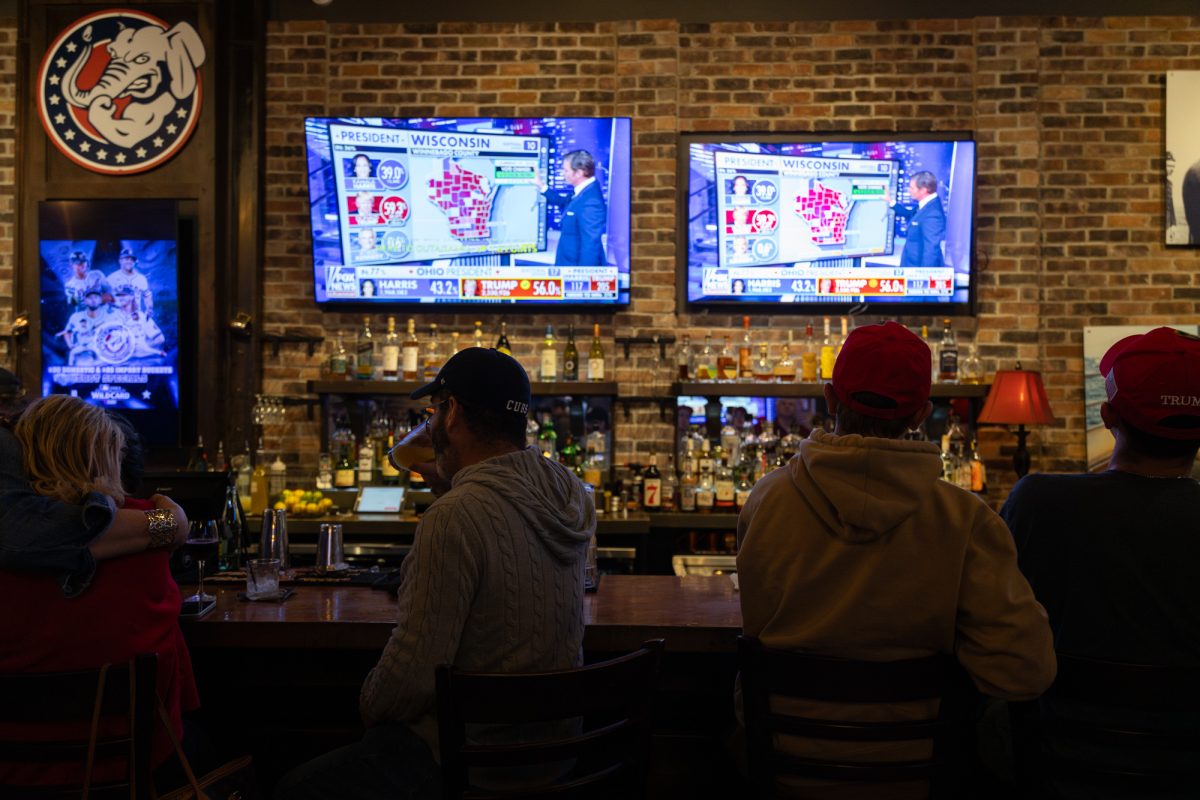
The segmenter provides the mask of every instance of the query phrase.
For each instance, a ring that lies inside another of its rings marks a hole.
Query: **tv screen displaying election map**
[[[629,302],[630,122],[627,118],[460,118],[449,119],[307,118],[306,128],[316,301],[320,304],[396,303],[527,305],[621,305]]]
[[[681,137],[679,287],[685,305],[771,304],[845,311],[855,306],[881,304],[893,312],[969,313],[973,302],[973,249],[975,144],[969,135],[926,133],[912,136],[730,135],[687,134]]]

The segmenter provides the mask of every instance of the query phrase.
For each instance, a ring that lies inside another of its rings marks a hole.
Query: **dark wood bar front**
[[[586,631],[583,645],[588,652],[615,652],[636,649],[644,640],[665,638],[667,650],[682,653],[732,653],[742,625],[737,593],[729,577],[618,576],[603,576],[598,592],[585,596]],[[289,600],[281,604],[244,602],[237,599],[238,587],[217,588],[217,608],[203,620],[185,623],[185,633],[192,648],[292,649],[299,648],[381,650],[396,620],[396,599],[386,592],[359,587],[300,586]]]

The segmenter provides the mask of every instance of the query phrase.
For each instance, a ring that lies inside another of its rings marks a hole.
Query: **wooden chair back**
[[[951,657],[943,655],[889,662],[856,661],[766,648],[754,637],[739,636],[739,664],[750,776],[760,797],[774,797],[780,790],[779,778],[820,779],[859,784],[881,784],[928,779],[932,797],[953,797],[962,783],[967,761],[967,719],[976,695],[963,669]],[[917,760],[871,762],[809,758],[782,752],[776,746],[776,735],[850,742],[896,742],[933,740],[932,758]],[[867,722],[805,718],[771,709],[771,697],[848,704],[883,704],[940,699],[937,717],[898,722]]]
[[[100,783],[91,781],[87,800],[140,800],[151,796],[150,746],[156,717],[156,655],[141,655],[126,663],[73,672],[0,675],[0,776],[5,775],[5,765],[43,765],[47,769],[62,769],[84,775],[88,758],[90,730],[95,738],[92,755],[93,765],[123,761],[126,770],[123,779]],[[0,784],[0,797],[80,798],[83,787],[82,781],[63,785],[27,786]],[[31,740],[21,729],[48,724],[79,731],[80,735],[56,740]]]
[[[1014,751],[1019,775],[1027,792],[1041,796],[1054,794],[1053,782],[1060,780],[1082,786],[1154,796],[1154,791],[1175,796],[1200,796],[1200,667],[1178,667],[1114,662],[1059,653],[1057,679],[1042,700],[1012,705],[1014,728]]]
[[[648,770],[653,704],[663,640],[646,641],[636,653],[576,669],[532,674],[490,674],[461,672],[447,665],[438,666],[436,677],[443,798],[527,797],[532,798],[638,797],[643,795]],[[471,786],[468,775],[476,768],[542,767],[574,761],[575,767],[563,777],[549,784],[507,793]],[[468,741],[468,725],[508,726],[578,719],[583,718],[581,734],[520,744],[478,744]]]

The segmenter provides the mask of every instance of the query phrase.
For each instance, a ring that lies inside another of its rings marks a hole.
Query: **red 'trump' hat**
[[[1127,337],[1114,344],[1101,359],[1099,372],[1104,376],[1108,400],[1122,417],[1139,430],[1158,437],[1181,440],[1200,440],[1200,339],[1169,327],[1160,327],[1146,333]]]
[[[923,408],[929,399],[931,386],[931,356],[929,347],[906,327],[895,322],[889,321],[884,323],[857,327],[849,334],[835,363],[832,378],[832,386],[840,401],[854,411],[865,416],[884,419],[898,419],[912,415]],[[858,402],[853,396],[860,392],[871,392],[894,401],[895,407],[879,408]]]

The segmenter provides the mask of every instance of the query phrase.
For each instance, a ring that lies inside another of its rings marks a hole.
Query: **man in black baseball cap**
[[[431,396],[432,419],[428,423],[435,456],[436,471],[427,464],[414,465],[438,495],[450,489],[449,483],[460,469],[489,457],[525,448],[525,431],[531,397],[530,382],[524,369],[515,359],[494,349],[466,348],[453,355],[442,367],[435,379],[409,395],[413,400]]]
[[[572,471],[524,443],[531,384],[518,361],[493,349],[467,348],[450,357],[432,382],[412,393],[414,399],[429,398],[434,463],[413,466],[431,479],[439,496],[422,517],[402,567],[397,622],[379,660],[361,687],[359,713],[369,729],[363,739],[292,770],[276,788],[275,797],[296,800],[353,797],[437,798],[435,667],[444,663],[475,672],[544,672],[582,665],[584,562],[596,523],[594,501]],[[514,731],[496,727],[477,736],[483,744],[575,734],[552,723],[533,723]]]

